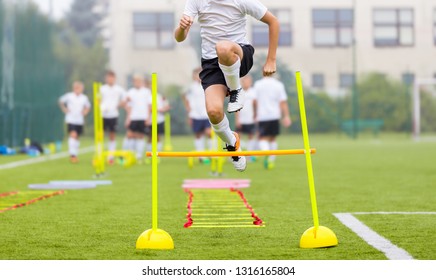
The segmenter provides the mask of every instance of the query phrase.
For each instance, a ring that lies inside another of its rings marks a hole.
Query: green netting
[[[55,29],[54,24],[36,10],[33,6],[21,5],[15,7],[0,0],[0,43],[2,51],[0,57],[0,145],[17,146],[23,145],[25,137],[41,143],[47,143],[62,140],[63,136],[63,117],[57,105],[58,98],[65,90],[65,83],[64,68],[54,53],[53,45],[53,38]],[[5,90],[4,84],[8,84],[8,80],[12,79],[12,90]],[[11,61],[13,66],[4,64],[5,60]],[[8,48],[13,49],[12,53]]]

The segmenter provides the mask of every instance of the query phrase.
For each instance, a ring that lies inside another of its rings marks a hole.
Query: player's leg
[[[203,151],[205,150],[204,145],[204,140],[203,131],[201,125],[201,120],[193,119],[192,122],[192,126],[195,137],[194,142],[194,146],[196,151]]]
[[[215,145],[213,138],[212,140],[211,126],[210,122],[205,120],[204,124],[205,126],[204,132],[204,136],[207,140],[207,147],[208,147],[210,151],[212,151],[216,150],[216,143]]]
[[[227,86],[230,91],[230,99],[227,111],[231,113],[237,112],[243,108],[244,98],[243,92],[240,82],[240,76],[241,62],[244,55],[243,50],[241,46],[233,42],[229,41],[221,41],[216,44],[216,51],[217,53],[219,66],[224,75]]]
[[[68,127],[68,131],[69,135],[68,144],[70,157],[70,161],[73,163],[77,163],[78,161],[77,156],[78,158],[78,137],[79,137],[77,129],[75,126],[76,125],[70,125],[69,123]]]
[[[165,130],[164,123],[159,123],[158,126],[158,137],[157,135],[158,140],[157,149],[158,151],[162,151],[163,146],[162,139],[163,134],[164,136]]]
[[[210,121],[212,125],[212,128],[218,137],[220,137],[226,145],[228,151],[240,151],[240,142],[239,135],[231,131],[229,121],[224,113],[224,100],[227,94],[225,85],[212,85],[207,88],[205,92],[206,96],[206,106]],[[238,171],[244,171],[246,168],[246,161],[245,157],[232,157],[233,163],[235,167]]]

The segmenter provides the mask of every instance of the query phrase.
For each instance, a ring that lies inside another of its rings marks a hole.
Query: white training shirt
[[[188,89],[186,95],[187,100],[191,110],[189,113],[189,118],[197,120],[208,120],[208,113],[207,115],[205,96],[204,90],[202,86],[199,82],[193,82]]]
[[[151,91],[144,87],[139,89],[135,88],[131,88],[126,95],[125,100],[128,101],[128,105],[131,109],[130,118],[131,121],[144,121],[149,119],[149,109],[151,105]]]
[[[283,83],[274,78],[270,77],[266,77],[256,82],[254,86],[256,94],[257,102],[257,121],[265,121],[280,120],[281,114],[280,103],[287,100],[287,95]]]
[[[168,105],[168,100],[163,97],[160,93],[158,93],[157,98],[157,107],[158,111],[157,122],[159,124],[164,123],[165,119],[165,113],[159,112],[161,110]],[[151,101],[150,104],[152,104]]]
[[[241,44],[250,44],[246,37],[246,15],[249,15],[258,20],[262,19],[267,12],[267,8],[257,0],[187,0],[184,12],[184,14],[194,19],[198,15],[198,21],[200,25],[202,42],[202,57],[205,59],[212,59],[217,57],[215,48],[217,41],[226,40]]]
[[[255,123],[254,114],[254,102],[256,99],[256,93],[254,89],[255,88],[251,88],[244,92],[245,97],[244,106],[242,110],[240,111],[239,116],[239,120],[242,125],[250,125]]]
[[[118,118],[119,114],[119,110],[118,109],[121,101],[125,94],[125,92],[123,88],[117,85],[109,86],[111,85],[103,85],[100,90],[101,96],[101,105],[100,103],[103,118]]]
[[[91,107],[88,97],[82,93],[78,94],[71,92],[60,97],[59,101],[67,106],[68,112],[65,117],[65,121],[67,124],[78,125],[84,125],[85,120],[84,118],[83,111],[87,108]]]

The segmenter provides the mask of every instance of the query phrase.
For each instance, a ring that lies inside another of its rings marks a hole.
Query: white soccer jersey
[[[158,92],[157,99],[157,105],[158,112],[157,123],[159,124],[164,123],[165,119],[165,113],[160,112],[160,110],[161,110],[168,105],[168,100],[167,100],[159,93]],[[151,105],[151,102],[150,103]]]
[[[256,94],[257,102],[257,117],[258,121],[266,121],[279,120],[281,117],[280,103],[287,100],[287,97],[284,85],[279,81],[274,78],[270,77],[266,77],[256,82],[254,86]]]
[[[128,103],[128,105],[131,109],[130,118],[131,121],[144,121],[149,119],[149,110],[151,103],[151,91],[148,89],[143,87],[139,89],[135,88],[130,89],[127,93],[125,99]]]
[[[100,90],[101,96],[101,104],[100,104],[102,111],[103,118],[118,118],[119,114],[119,110],[118,109],[121,101],[125,94],[125,92],[123,88],[117,85],[109,86],[111,85],[103,85]]]
[[[71,92],[60,97],[59,101],[67,106],[68,112],[65,117],[65,121],[67,124],[80,125],[84,125],[85,120],[84,119],[83,111],[87,108],[91,107],[88,97],[82,93],[78,94]]]
[[[205,96],[204,90],[202,86],[199,82],[193,82],[187,91],[186,96],[188,102],[191,110],[189,113],[189,117],[192,119],[201,120],[208,119],[208,113],[207,115]]]
[[[202,45],[202,57],[205,59],[212,59],[217,57],[215,48],[217,41],[226,40],[241,44],[250,44],[246,37],[246,15],[249,15],[259,20],[266,14],[267,8],[257,0],[187,0],[184,12],[185,15],[194,18],[198,15],[198,20],[201,29]]]
[[[244,92],[245,97],[244,106],[242,110],[240,111],[239,115],[239,119],[240,123],[244,125],[253,124],[255,123],[254,114],[254,102],[256,99],[256,93],[253,87]]]

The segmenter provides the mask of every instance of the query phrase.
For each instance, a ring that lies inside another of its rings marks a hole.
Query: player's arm
[[[67,114],[69,110],[68,109],[66,105],[63,101],[64,100],[59,100],[59,106],[63,113],[66,114]]]
[[[260,20],[269,26],[269,46],[267,58],[263,70],[263,76],[270,76],[276,72],[276,55],[279,41],[280,25],[278,20],[271,12],[267,11],[265,15]]]
[[[183,15],[181,19],[180,18],[179,26],[176,28],[174,36],[175,36],[175,40],[178,42],[183,42],[186,38],[187,37],[191,26],[192,26],[193,22],[193,18],[189,17],[191,16]]]
[[[290,127],[292,124],[292,122],[289,111],[287,100],[285,100],[280,102],[280,107],[283,118],[282,122],[285,127]]]
[[[257,122],[257,101],[255,98],[253,101],[253,117],[255,122]]]
[[[90,106],[86,106],[82,112],[83,115],[85,116],[89,114],[90,110]]]

